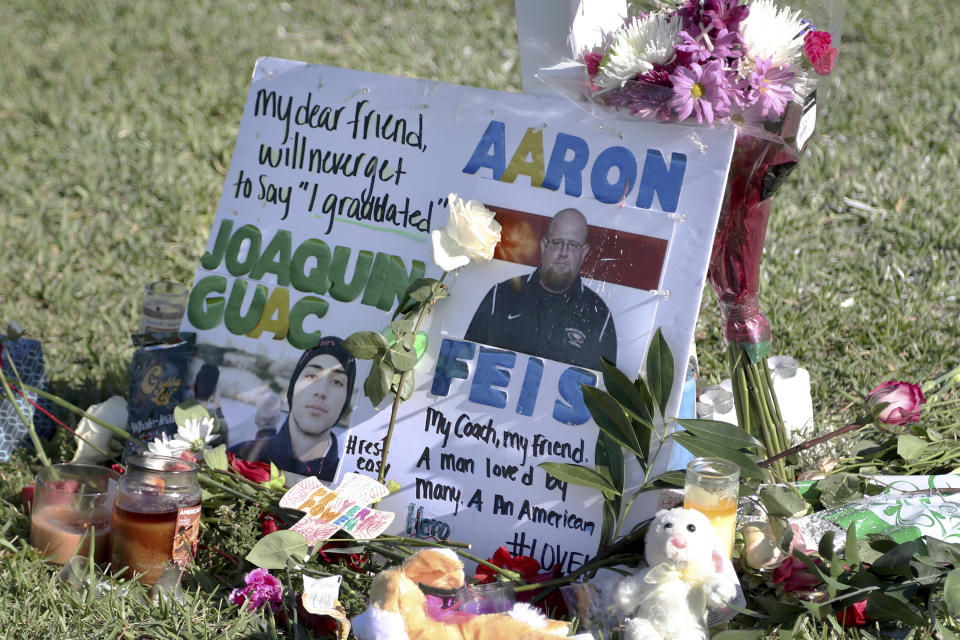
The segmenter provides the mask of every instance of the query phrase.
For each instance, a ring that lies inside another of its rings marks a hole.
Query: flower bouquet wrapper
[[[601,110],[616,117],[735,128],[737,136],[707,274],[721,309],[739,425],[749,433],[761,437],[768,457],[773,457],[789,446],[766,359],[771,347],[772,330],[759,305],[759,272],[772,198],[798,162],[815,127],[819,97],[823,96],[836,59],[843,16],[843,0],[687,0],[674,2],[672,8],[628,16],[620,27],[601,36],[600,42],[572,53],[572,57],[536,75],[591,113]],[[771,470],[782,481],[790,478],[782,459]]]

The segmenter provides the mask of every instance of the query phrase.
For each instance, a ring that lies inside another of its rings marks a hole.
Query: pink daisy
[[[678,67],[671,76],[674,94],[668,104],[677,114],[678,120],[683,120],[695,114],[698,123],[711,122],[716,118],[729,115],[730,99],[728,86],[724,77],[721,62],[714,60],[702,66],[694,63],[687,67]]]

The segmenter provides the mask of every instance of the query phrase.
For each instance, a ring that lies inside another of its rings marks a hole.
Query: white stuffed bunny
[[[724,571],[726,560],[719,550],[715,533],[707,517],[695,510],[678,508],[658,511],[645,536],[645,556],[649,568],[619,582],[615,594],[616,603],[628,615],[625,640],[706,640],[709,636],[707,628],[707,608],[720,608],[735,600],[739,586],[734,573]]]

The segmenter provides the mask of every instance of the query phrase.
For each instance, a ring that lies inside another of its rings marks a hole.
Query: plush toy
[[[706,516],[695,510],[679,508],[658,511],[645,536],[645,555],[648,568],[619,582],[615,592],[616,603],[628,616],[625,629],[625,640],[704,640],[709,637],[707,627],[707,610],[723,607],[736,598],[739,584],[731,568],[724,570],[729,563],[719,549],[714,529]]]
[[[547,619],[529,605],[517,603],[509,614],[472,614],[444,611],[434,602],[428,602],[428,594],[447,593],[453,596],[464,584],[463,564],[452,550],[426,549],[416,553],[400,566],[384,571],[375,577],[369,592],[370,606],[364,613],[353,619],[353,632],[361,640],[554,640],[567,635],[569,625],[565,622]],[[575,637],[581,640],[593,640],[589,634],[583,634]]]

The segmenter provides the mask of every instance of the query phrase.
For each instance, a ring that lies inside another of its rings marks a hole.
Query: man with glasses
[[[595,370],[601,367],[601,356],[616,363],[617,341],[613,318],[603,300],[583,283],[579,272],[589,250],[587,221],[577,209],[563,209],[555,215],[540,243],[541,257],[540,267],[529,275],[516,277],[500,283],[489,290],[477,309],[464,338],[471,341],[542,357]]]

